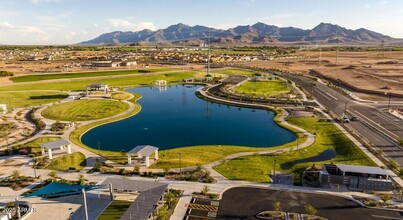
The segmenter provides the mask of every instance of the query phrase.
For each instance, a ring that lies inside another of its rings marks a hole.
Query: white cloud
[[[16,26],[6,21],[1,23],[0,24],[0,30],[2,30],[20,35],[21,36],[25,36],[28,34],[33,34],[36,39],[39,40],[43,41],[49,39],[50,35],[46,32],[35,26]]]
[[[367,9],[368,9],[372,6],[370,4],[366,4],[363,6]]]
[[[10,29],[14,28],[14,26],[8,22],[3,22],[1,23],[0,24],[0,29]]]
[[[76,35],[77,37],[77,33],[72,31],[71,31],[67,33],[65,37],[67,39],[71,39],[75,37]]]
[[[128,31],[126,30],[135,31],[139,31],[145,29],[156,30],[154,23],[150,22],[141,22],[133,23],[127,20],[121,19],[116,19],[112,18],[114,19],[107,19],[107,20],[111,26],[115,28],[119,28],[119,30],[123,30]]]
[[[60,2],[60,0],[31,0],[29,1],[33,4],[36,4],[50,2]]]

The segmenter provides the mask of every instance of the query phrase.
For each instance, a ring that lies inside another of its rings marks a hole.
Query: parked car
[[[350,121],[350,119],[346,117],[343,117],[342,119],[343,123],[349,123]]]

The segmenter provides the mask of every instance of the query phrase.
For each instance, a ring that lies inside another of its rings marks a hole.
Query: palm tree
[[[306,206],[305,204],[305,208],[304,206],[306,212],[310,215],[316,215],[317,213],[317,211],[312,205],[308,204]]]
[[[282,210],[281,203],[280,201],[276,201],[273,203],[274,211],[279,212],[283,211]]]
[[[202,188],[201,193],[201,194],[206,196],[210,190],[210,188],[206,185]]]

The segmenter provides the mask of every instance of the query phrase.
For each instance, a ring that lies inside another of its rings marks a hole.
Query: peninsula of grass
[[[130,98],[130,94],[125,92],[117,92],[112,94],[112,98],[118,100],[126,100]]]
[[[58,82],[33,82],[21,84],[14,84],[0,87],[0,91],[17,91],[36,90],[39,88],[46,88],[46,90],[70,91],[81,91],[85,90],[86,86],[92,83],[97,82],[101,82],[111,87],[125,87],[146,86],[150,86],[154,85],[156,80],[166,80],[170,84],[177,83],[181,83],[185,79],[193,77],[197,72],[170,72],[168,73],[155,73],[148,75],[132,75],[128,76],[122,75],[111,78],[77,79],[72,79],[68,81]]]
[[[96,99],[88,99],[84,100],[78,100],[55,105],[49,107],[42,112],[43,117],[50,119],[62,121],[85,121],[105,118],[110,117],[116,115],[125,111],[129,108],[128,104],[123,102],[114,100]]]
[[[334,149],[338,155],[331,160],[316,162],[314,164],[335,163],[358,165],[375,166],[375,163],[364,153],[341,131],[331,122],[324,120],[319,120],[315,118],[289,118],[288,122],[298,126],[316,134],[315,142],[309,147],[299,150],[290,152],[286,152],[279,155],[257,155],[245,156],[233,159],[213,167],[217,171],[229,179],[234,180],[243,180],[257,182],[270,182],[269,174],[273,171],[274,164],[275,159],[276,172],[293,173],[296,180],[300,180],[300,175],[307,167],[312,165],[314,162],[309,162],[293,164],[294,161],[315,156],[323,152],[328,149]],[[290,163],[291,167],[283,170],[280,165],[285,163]]]
[[[33,154],[37,156],[41,154],[41,149],[40,144],[53,141],[58,140],[61,138],[59,137],[48,137],[44,136],[35,139],[27,143],[23,144],[19,146],[19,151],[29,154]]]
[[[91,129],[99,126],[113,122],[122,120],[135,115],[141,110],[141,106],[137,102],[142,96],[136,93],[131,93],[135,96],[128,101],[132,102],[135,106],[134,110],[126,114],[111,118],[103,120],[98,121],[93,123],[82,126],[74,130],[70,135],[70,141],[78,146],[86,149],[107,159],[117,163],[123,164],[127,163],[127,155],[123,152],[100,150],[92,148],[82,143],[81,140],[82,135]]]
[[[81,78],[86,77],[96,77],[107,76],[128,75],[132,74],[151,73],[169,71],[173,70],[172,69],[166,68],[157,68],[153,69],[145,69],[125,70],[103,71],[82,72],[68,73],[46,74],[36,74],[23,76],[11,77],[10,80],[14,82],[29,82],[46,80],[63,79]]]
[[[68,97],[68,93],[57,91],[8,91],[6,92],[0,92],[0,103],[7,104],[7,108],[21,108],[40,105],[59,101]]]
[[[111,203],[102,213],[97,219],[98,220],[112,220],[116,219],[116,220],[120,219],[132,203],[131,201],[113,200]]]
[[[288,87],[286,82],[282,80],[272,80],[270,81],[250,82],[250,81],[242,83],[241,85],[234,88],[236,92],[241,94],[257,96],[266,97],[274,96],[282,94],[288,93],[291,91]]]
[[[52,159],[50,163],[46,168],[47,169],[52,170],[63,171],[67,171],[71,168],[75,168],[76,171],[79,171],[83,169],[86,165],[86,157],[80,152],[74,152],[76,153],[69,154],[59,157]]]

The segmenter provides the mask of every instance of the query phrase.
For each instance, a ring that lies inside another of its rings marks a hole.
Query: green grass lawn
[[[97,219],[98,220],[109,220],[120,219],[132,203],[133,202],[128,201],[114,200],[103,212]]]
[[[7,104],[7,108],[17,108],[35,106],[39,105],[58,101],[68,97],[67,93],[63,92],[55,91],[8,91],[6,92],[0,92],[0,103]],[[39,88],[41,87],[36,87]]]
[[[129,70],[107,71],[84,72],[69,73],[43,74],[31,75],[23,76],[11,77],[10,80],[14,82],[29,82],[46,80],[61,79],[79,78],[86,77],[107,76],[124,75],[128,74],[149,73],[156,72],[169,71],[173,69],[165,68],[156,68],[154,69],[143,69]]]
[[[69,154],[59,157],[57,157],[51,160],[51,163],[45,168],[47,169],[61,171],[68,171],[70,167],[73,167],[78,171],[82,170],[85,167],[86,163],[86,159],[84,155],[80,152],[74,152],[76,153]]]
[[[57,140],[61,139],[58,137],[40,137],[36,139],[25,144],[22,144],[20,147],[21,150],[25,150],[29,153],[35,154],[40,156],[41,152],[40,144]]]
[[[245,82],[240,85],[241,86],[235,87],[235,91],[238,93],[249,95],[260,96],[273,96],[290,92],[290,90],[288,87],[286,82],[282,80],[270,80],[272,81],[252,82]]]
[[[116,115],[127,110],[129,107],[129,105],[123,102],[114,100],[96,99],[89,99],[85,100],[78,100],[55,105],[47,108],[41,114],[46,118],[63,121],[84,121],[104,118]]]
[[[55,82],[51,83],[43,82],[39,82],[24,84],[14,84],[0,87],[0,91],[13,91],[32,90],[36,90],[39,88],[45,88],[48,90],[59,90],[67,91],[71,90],[76,91],[80,91],[85,90],[86,86],[92,83],[97,82],[102,82],[110,86],[139,86],[154,85],[156,80],[165,80],[169,83],[177,83],[182,82],[183,79],[186,79],[194,76],[196,72],[173,72],[171,73],[158,73],[150,75],[139,75],[121,76],[113,78],[93,79],[81,79],[62,82]]]
[[[100,126],[104,124],[110,123],[114,121],[118,121],[135,115],[141,110],[141,106],[137,103],[137,100],[141,98],[141,94],[133,93],[134,95],[133,99],[129,100],[131,102],[136,105],[134,111],[128,113],[112,119],[107,119],[92,123],[78,128],[73,131],[70,135],[70,141],[77,145],[86,149],[92,152],[100,155],[114,162],[123,164],[127,163],[127,158],[126,154],[122,154],[121,152],[109,151],[102,150],[98,151],[98,149],[95,149],[85,145],[81,142],[81,136],[86,132],[95,127]]]
[[[266,182],[270,181],[269,175],[273,169],[274,165],[274,160],[276,160],[276,171],[285,172],[291,172],[295,174],[296,180],[298,180],[301,173],[309,166],[314,163],[311,162],[296,164],[289,169],[283,170],[281,169],[280,164],[288,162],[291,163],[297,160],[310,157],[315,156],[328,149],[334,149],[338,155],[334,159],[315,163],[316,164],[330,163],[330,162],[346,164],[361,165],[375,166],[375,163],[368,157],[344,134],[334,125],[328,121],[319,121],[315,118],[290,118],[288,121],[313,133],[316,133],[316,142],[307,148],[292,152],[288,152],[278,155],[256,155],[241,157],[223,163],[214,167],[214,169],[230,179],[237,180],[244,180],[258,182]]]
[[[238,69],[226,68],[228,69],[224,69],[212,70],[212,73],[226,74],[233,75],[237,74],[238,75],[252,76],[253,75],[256,73],[259,73],[256,71],[240,69]]]
[[[117,92],[112,94],[112,98],[118,100],[128,100],[126,99],[130,98],[130,94],[123,92]]]

